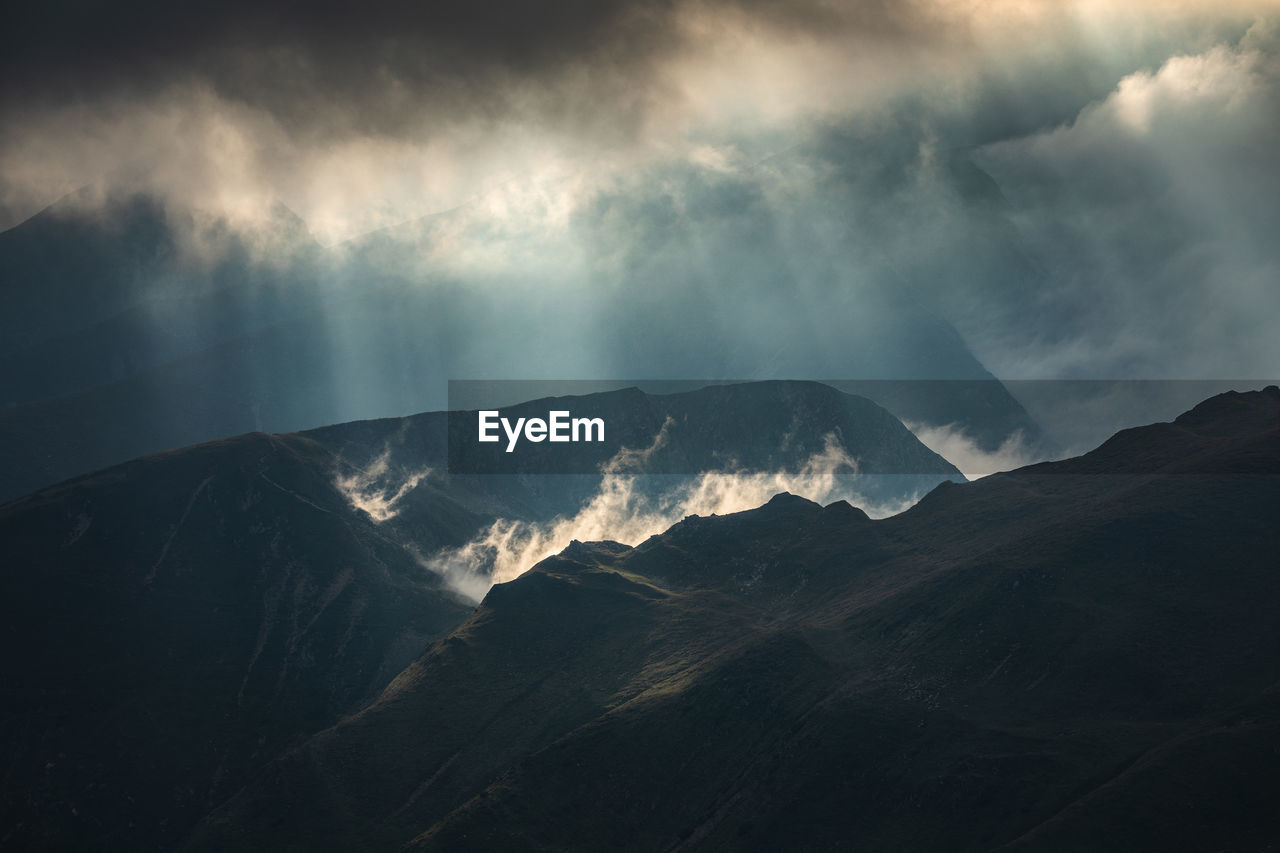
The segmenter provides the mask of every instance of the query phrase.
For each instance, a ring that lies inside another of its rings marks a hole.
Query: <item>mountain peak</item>
[[[598,540],[583,542],[574,538],[557,556],[580,561],[586,559],[595,559],[601,556],[612,556],[630,550],[630,546],[613,540]]]
[[[1210,397],[1177,417],[1173,423],[1179,426],[1212,435],[1239,434],[1267,428],[1268,424],[1275,426],[1280,424],[1280,386],[1270,385],[1261,390],[1241,392],[1232,390]]]
[[[812,508],[821,508],[818,504],[801,496],[786,491],[775,494],[762,508],[777,510],[803,509],[807,511]]]
[[[842,498],[823,507],[823,516],[843,520],[855,519],[859,521],[871,521],[870,517],[862,508],[854,506]]]

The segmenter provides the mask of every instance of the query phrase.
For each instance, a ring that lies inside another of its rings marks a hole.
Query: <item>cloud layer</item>
[[[1269,1],[1231,4],[975,3],[948,0],[763,3],[742,0],[674,0],[659,2],[362,4],[132,4],[66,9],[44,5],[23,10],[1,46],[0,198],[11,219],[85,183],[143,190],[245,219],[282,200],[330,240],[459,205],[513,181],[536,193],[568,172],[597,179],[655,158],[699,159],[707,146],[782,129],[784,138],[762,141],[765,155],[792,144],[791,129],[859,112],[884,110],[898,98],[913,97],[925,120],[969,124],[968,134],[983,139],[1065,119],[1124,74],[1181,46],[1198,47],[1240,31]]]
[[[993,175],[1011,201],[1020,236],[1045,270],[1048,285],[1036,295],[1036,310],[1055,319],[1056,346],[1039,350],[1024,364],[1006,354],[1001,371],[1013,375],[1186,378],[1261,377],[1280,366],[1280,338],[1265,331],[1280,310],[1280,251],[1273,236],[1280,230],[1280,158],[1274,141],[1280,138],[1280,32],[1271,21],[1254,25],[1235,45],[1217,45],[1201,53],[1173,56],[1157,68],[1125,76],[1109,96],[1083,110],[1070,125],[985,147],[974,158]]]
[[[22,11],[0,51],[0,222],[11,223],[86,183],[101,189],[83,200],[140,192],[159,197],[186,222],[241,230],[275,254],[281,204],[298,213],[339,264],[358,257],[353,282],[384,274],[416,284],[446,280],[495,303],[561,306],[579,333],[579,362],[537,362],[556,374],[673,375],[787,376],[938,376],[935,339],[958,332],[980,362],[1001,377],[1267,376],[1280,372],[1280,345],[1266,322],[1277,313],[1278,97],[1276,1],[1115,3],[1098,0],[766,3],[743,0],[671,0],[662,3],[370,4],[356,11],[334,4],[123,5],[108,12],[43,6]],[[661,356],[636,355],[655,329],[620,330],[616,317],[663,317]],[[518,376],[514,361],[475,374]],[[714,340],[715,358],[695,347]]]

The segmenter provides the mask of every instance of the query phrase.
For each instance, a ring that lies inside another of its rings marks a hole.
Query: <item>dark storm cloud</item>
[[[1249,363],[1274,364],[1277,353],[1259,319],[1274,313],[1276,160],[1275,41],[1257,20],[1271,3],[930,2],[913,4],[675,0],[665,3],[366,7],[357,15],[339,6],[198,6],[182,13],[160,6],[38,14],[13,34],[4,79],[12,113],[0,133],[0,207],[31,210],[84,183],[159,196],[170,209],[194,208],[271,246],[272,213],[282,201],[328,244],[446,210],[423,225],[388,232],[364,261],[417,282],[442,274],[497,299],[531,289],[554,294],[554,312],[575,305],[578,353],[556,363],[564,376],[578,363],[618,375],[670,375],[680,364],[700,376],[938,375],[939,365],[966,376],[987,366],[1003,376],[1186,375],[1197,364],[1240,376]]]
[[[395,111],[396,88],[411,87],[415,99],[449,109],[492,109],[490,87],[499,73],[539,76],[607,47],[621,66],[637,60],[622,53],[630,44],[638,54],[660,49],[666,37],[661,26],[641,16],[628,17],[625,3],[481,3],[419,4],[380,2],[362,4],[218,2],[214,3],[133,2],[122,4],[24,4],[0,44],[0,80],[9,109],[38,109],[78,100],[125,96],[142,99],[177,83],[199,81],[211,85],[221,96],[261,107],[294,126],[342,123],[381,131],[392,130],[405,111]],[[373,100],[357,96],[382,91]]]
[[[883,87],[885,80],[860,83],[850,64],[872,65],[889,44],[910,47],[899,59],[967,38],[934,3],[715,0],[565,2],[333,3],[70,3],[14,6],[0,32],[0,228],[89,183],[117,192],[145,192],[183,206],[203,206],[216,215],[260,225],[263,211],[281,200],[301,214],[329,241],[459,204],[511,176],[537,171],[553,160],[578,166],[682,142],[676,138],[707,124],[809,109],[810,101],[864,96]]]
[[[266,110],[295,130],[353,130],[388,134],[417,129],[415,120],[426,108],[443,120],[454,116],[500,116],[527,108],[530,100],[570,124],[590,121],[578,111],[600,111],[612,122],[642,113],[650,100],[672,97],[655,64],[681,50],[697,50],[688,22],[727,17],[749,29],[775,31],[783,35],[857,32],[871,38],[920,37],[938,27],[917,4],[870,0],[834,6],[818,1],[790,3],[743,0],[570,0],[542,3],[505,1],[408,3],[388,0],[360,3],[247,2],[173,2],[83,3],[65,1],[12,7],[0,41],[0,96],[6,109],[18,111],[114,96],[145,97],[180,82],[202,81],[226,98]]]

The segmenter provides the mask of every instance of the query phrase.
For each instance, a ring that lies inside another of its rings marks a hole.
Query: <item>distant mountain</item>
[[[6,697],[0,721],[0,759],[6,769],[0,796],[0,846],[33,849],[171,849],[206,814],[302,739],[366,704],[434,641],[463,623],[473,609],[420,562],[439,549],[462,545],[496,519],[543,520],[578,509],[598,488],[601,476],[544,476],[554,465],[508,477],[450,477],[447,472],[448,416],[432,413],[405,418],[344,424],[297,435],[251,434],[143,458],[50,488],[0,507],[0,611],[6,639],[0,674]],[[917,489],[960,474],[877,405],[815,383],[770,382],[659,396],[629,390],[559,402],[605,413],[619,429],[613,441],[649,447],[669,416],[676,423],[653,462],[688,479],[707,468],[795,468],[834,435],[841,450],[862,459],[869,471],[909,471],[902,485]],[[361,501],[365,496],[402,495],[386,517]],[[510,411],[546,411],[547,401],[533,401]]]
[[[527,444],[512,463],[501,444],[479,445],[473,438],[476,427],[474,412],[434,413],[337,425],[300,434],[327,446],[344,468],[355,471],[382,470],[369,487],[389,494],[421,471],[433,471],[396,503],[397,513],[383,525],[410,543],[436,542],[440,535],[430,527],[442,498],[459,504],[478,517],[543,521],[574,513],[600,491],[602,466],[624,451],[648,451],[622,468],[623,473],[636,476],[634,492],[656,498],[696,479],[702,472],[797,472],[827,449],[828,439],[857,463],[858,471],[840,470],[833,475],[850,490],[879,501],[900,502],[914,499],[942,481],[965,481],[959,469],[925,446],[892,415],[874,403],[815,382],[769,381],[709,387],[672,394],[647,394],[635,389],[533,400],[500,410],[509,418],[546,416],[551,408],[598,416],[610,425],[604,442],[574,445]]]
[[[682,280],[706,264],[642,256],[594,273],[600,280],[573,299],[555,288],[450,269],[434,261],[439,243],[458,240],[463,214],[443,215],[327,249],[315,243],[300,220],[282,208],[267,231],[276,243],[268,253],[228,228],[197,229],[195,223],[142,196],[97,204],[87,197],[70,197],[0,237],[0,501],[148,453],[252,431],[285,432],[445,407],[446,380],[461,377],[536,378],[511,374],[535,369],[539,378],[689,377],[693,379],[800,377],[842,379],[889,377],[978,380],[984,388],[945,394],[922,386],[876,397],[886,386],[848,389],[879,402],[903,419],[956,424],[993,448],[1013,429],[1035,438],[1038,429],[1017,401],[989,374],[950,325],[891,275],[834,285],[820,329],[773,278],[726,304],[708,292],[709,283]],[[762,244],[732,264],[772,276],[780,251]],[[757,304],[760,317],[778,325],[764,337],[733,321],[729,310]],[[665,283],[661,299],[651,279]]]
[[[161,204],[145,197],[122,198],[106,206],[98,216],[85,213],[83,207],[91,202],[83,192],[63,200],[17,226],[0,233],[0,294],[6,310],[0,314],[0,339],[6,352],[14,352],[88,328],[124,311],[137,302],[146,286],[139,277],[163,267],[175,249]]]
[[[1086,456],[937,488],[909,512],[876,522],[842,501],[825,508],[790,494],[738,515],[687,519],[634,548],[611,543],[575,543],[516,580],[493,588],[471,618],[402,672],[371,705],[272,763],[247,788],[207,817],[183,849],[364,850],[800,850],[844,848],[927,850],[1263,850],[1280,843],[1273,805],[1280,796],[1280,532],[1280,387],[1214,397],[1170,423],[1125,431]]]
[[[127,378],[287,318],[317,310],[329,295],[318,260],[321,251],[299,219],[284,208],[277,210],[273,237],[280,245],[279,256],[264,264],[240,235],[213,230],[202,247],[183,245],[181,233],[192,228],[191,218],[169,213],[158,201],[142,196],[96,200],[87,190],[73,194],[16,227],[0,233],[0,347],[6,366],[0,374],[0,406],[44,399]]]

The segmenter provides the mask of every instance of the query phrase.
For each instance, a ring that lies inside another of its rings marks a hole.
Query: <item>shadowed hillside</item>
[[[637,547],[578,542],[513,582],[495,587],[468,621],[403,672],[372,705],[271,765],[254,783],[207,819],[186,848],[478,850],[889,849],[923,850],[1262,849],[1280,840],[1270,805],[1280,793],[1280,581],[1274,520],[1280,512],[1280,388],[1215,397],[1171,423],[1129,430],[1086,456],[939,488],[909,512],[877,522],[843,502],[824,507],[787,494],[736,516],[688,519]]]
[[[0,800],[0,846],[97,850],[171,849],[202,816],[236,792],[273,758],[370,701],[432,642],[462,624],[473,607],[423,565],[423,557],[462,545],[498,518],[535,521],[574,511],[599,488],[600,476],[449,477],[446,470],[447,416],[439,413],[341,425],[298,435],[248,435],[146,457],[53,487],[0,507],[0,608],[7,642],[0,663],[7,698],[0,721],[0,754],[7,769]],[[668,416],[681,418],[654,460],[681,482],[729,463],[761,467],[797,465],[835,434],[840,451],[865,460],[870,470],[894,470],[911,463],[910,489],[960,475],[880,407],[814,383],[761,383],[656,398],[633,390],[576,399],[574,406],[597,406],[626,427],[615,439],[650,446]],[[792,435],[787,451],[780,450],[782,431]]]

